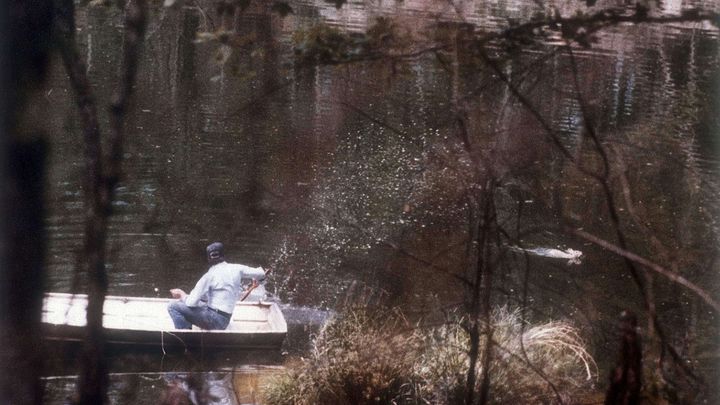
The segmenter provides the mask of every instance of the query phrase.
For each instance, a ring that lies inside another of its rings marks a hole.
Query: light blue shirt
[[[207,298],[207,305],[212,308],[231,314],[237,301],[240,297],[243,290],[242,283],[243,279],[248,280],[254,278],[261,282],[264,279],[265,273],[262,267],[253,268],[245,265],[229,263],[224,261],[212,266],[201,278],[190,293],[185,297],[185,304],[192,307],[198,306],[202,298]]]

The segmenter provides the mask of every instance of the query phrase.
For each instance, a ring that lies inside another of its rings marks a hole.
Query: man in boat
[[[206,251],[208,263],[210,267],[207,272],[203,275],[189,294],[178,288],[170,290],[171,295],[178,300],[171,303],[168,307],[168,311],[176,329],[191,329],[193,324],[205,330],[218,329],[225,329],[229,324],[233,310],[238,300],[245,297],[258,288],[258,281],[264,280],[266,272],[262,267],[254,268],[244,265],[225,262],[223,243],[215,242],[207,246]],[[243,291],[243,279],[253,279],[253,285],[247,291]]]

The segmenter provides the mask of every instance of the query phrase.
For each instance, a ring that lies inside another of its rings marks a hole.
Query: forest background
[[[286,302],[334,308],[355,300],[402,308],[413,319],[439,319],[452,309],[466,316],[472,356],[479,356],[493,307],[519,307],[527,320],[568,319],[580,326],[603,375],[612,365],[616,348],[615,321],[623,309],[639,315],[650,373],[678,396],[712,398],[711,382],[717,378],[717,262],[718,79],[717,4],[713,2],[565,3],[419,2],[207,2],[47,3],[12,1],[4,20],[3,89],[3,185],[3,369],[3,396],[22,403],[41,402],[39,317],[42,294],[46,289],[89,292],[91,302],[80,399],[87,404],[105,400],[105,368],[100,309],[104,294],[149,295],[176,285],[192,285],[202,265],[202,246],[221,238],[242,261],[275,267],[274,291]],[[575,249],[583,253],[579,266],[531,254],[537,248]]]

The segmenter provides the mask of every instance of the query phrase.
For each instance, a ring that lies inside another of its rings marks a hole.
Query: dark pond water
[[[210,4],[191,2],[169,9],[153,7],[133,108],[128,117],[124,166],[125,178],[118,189],[110,236],[110,294],[153,296],[174,287],[190,288],[204,271],[204,246],[214,240],[224,241],[231,261],[274,268],[267,288],[287,304],[330,309],[349,300],[372,301],[389,300],[412,311],[424,311],[438,302],[459,302],[460,286],[381,241],[450,269],[460,266],[467,226],[463,191],[472,182],[452,131],[455,106],[463,104],[476,145],[492,152],[494,168],[502,180],[497,199],[501,217],[514,224],[522,206],[521,228],[551,228],[561,220],[614,241],[599,185],[577,173],[544,139],[538,123],[488,68],[469,62],[460,64],[457,74],[431,54],[393,65],[382,61],[307,68],[294,64],[295,33],[320,22],[352,32],[363,32],[381,16],[393,16],[405,31],[419,36],[436,21],[464,21],[486,30],[504,28],[510,19],[526,20],[538,11],[533,1],[463,2],[457,8],[435,1],[351,1],[340,9],[326,1],[292,1],[294,13],[284,18],[250,9],[233,23],[244,45],[231,49],[212,41],[196,41],[196,33],[214,30],[220,24]],[[515,55],[503,67],[574,156],[584,157],[592,146],[583,127],[583,107],[616,163],[625,166],[612,181],[631,246],[641,254],[675,268],[717,297],[718,293],[718,177],[720,157],[720,51],[717,31],[705,24],[617,26],[601,32],[593,48],[573,51],[584,107],[576,98],[571,56],[553,41]],[[611,342],[612,316],[624,307],[639,308],[639,295],[620,259],[560,232],[548,231],[530,234],[524,241],[527,247],[582,250],[581,264],[539,256],[531,257],[529,298],[537,316],[571,317],[600,353]],[[49,290],[68,291],[84,284],[75,270],[83,235],[82,150],[79,122],[65,75],[57,63],[48,99],[48,116],[56,127],[49,180]],[[78,9],[78,35],[101,106],[107,103],[114,88],[121,52],[122,15],[113,8],[87,6]],[[717,321],[709,308],[681,288],[657,278],[654,290],[663,319],[678,327],[674,339],[705,337],[693,348],[698,356],[716,356]],[[517,298],[523,272],[510,268],[498,277],[498,303]],[[697,5],[718,9],[713,2],[663,1],[666,14]]]
[[[257,404],[258,393],[265,381],[278,371],[277,367],[263,366],[245,366],[236,368],[210,372],[187,372],[181,371],[129,373],[112,373],[109,377],[110,387],[109,404],[156,404],[164,398],[169,399],[184,393],[191,393],[195,399],[209,405],[228,405]],[[62,404],[74,396],[75,378],[66,376],[45,377],[46,393],[46,403]]]

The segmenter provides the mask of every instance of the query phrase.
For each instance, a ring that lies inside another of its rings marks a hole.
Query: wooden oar
[[[252,284],[241,298],[240,300],[241,302],[245,300],[251,293],[255,288],[259,286],[259,284],[256,279],[253,279]]]
[[[251,294],[253,290],[259,286],[258,280],[254,279],[253,278],[252,283],[252,284],[241,298],[240,300],[241,302],[243,301]],[[272,268],[271,268],[264,272],[266,277],[271,272]]]

